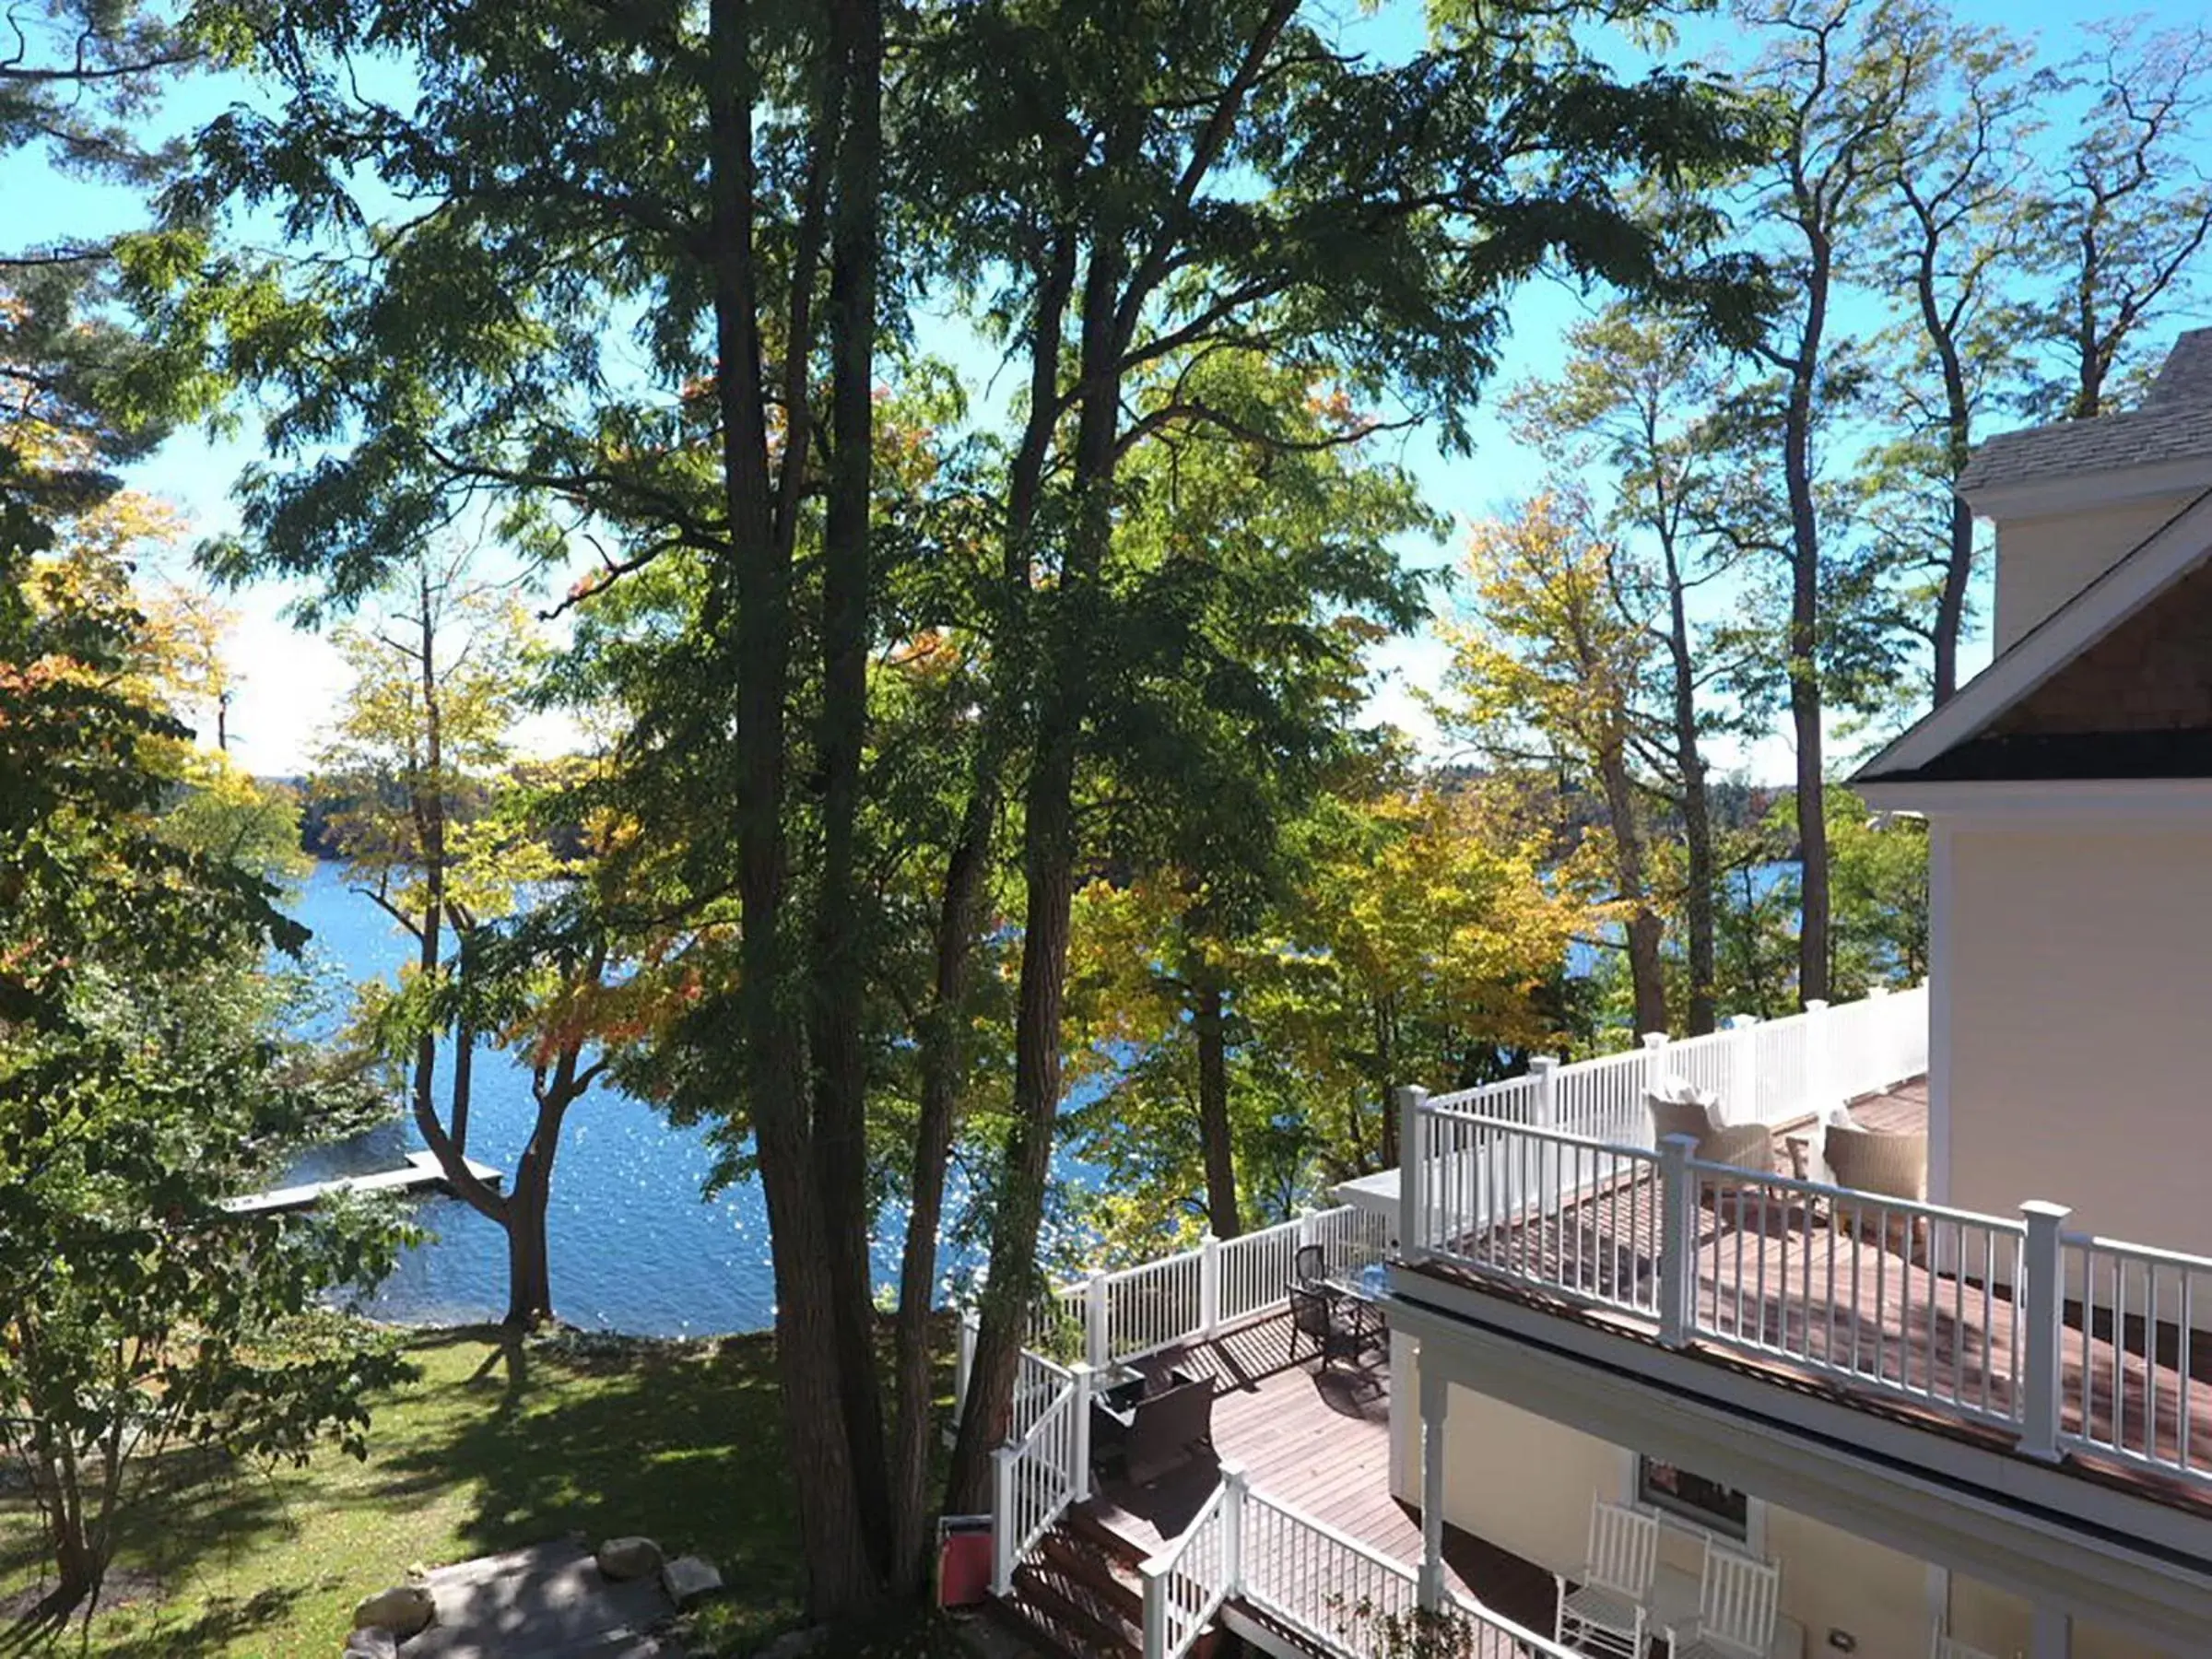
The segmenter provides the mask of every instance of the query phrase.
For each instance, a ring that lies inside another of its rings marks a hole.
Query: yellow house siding
[[[2006,1216],[2031,1197],[2072,1206],[2072,1227],[2164,1247],[2212,1254],[2212,1206],[2203,1202],[2202,1150],[2212,1104],[2212,1075],[2202,1059],[2207,940],[2212,940],[2212,828],[1983,830],[1961,823],[1951,834],[1948,932],[1948,1202]]]

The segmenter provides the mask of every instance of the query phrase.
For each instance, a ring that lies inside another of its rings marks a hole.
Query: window
[[[1645,1456],[1638,1455],[1636,1497],[1639,1503],[1665,1512],[1717,1535],[1740,1543],[1747,1541],[1749,1531],[1749,1501],[1747,1495],[1683,1468]]]

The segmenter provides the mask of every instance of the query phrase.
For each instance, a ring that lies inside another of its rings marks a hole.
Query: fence
[[[1146,1659],[1178,1659],[1213,1612],[1233,1598],[1340,1659],[1368,1659],[1409,1649],[1421,1615],[1418,1571],[1251,1488],[1239,1469],[1226,1465],[1221,1485],[1189,1529],[1144,1566]],[[1474,1659],[1567,1659],[1571,1651],[1458,1597],[1446,1596],[1433,1616],[1452,1623],[1468,1641],[1448,1649]]]
[[[1088,1393],[1087,1373],[1077,1373],[1039,1408],[1027,1433],[994,1452],[994,1589],[1002,1595],[1010,1591],[1015,1565],[1028,1554],[1088,1484]]]
[[[1853,1391],[1892,1395],[1935,1414],[2012,1430],[2023,1451],[2047,1459],[2073,1450],[2100,1454],[2212,1485],[2212,1388],[2195,1351],[2198,1297],[2212,1287],[2212,1260],[2062,1231],[2064,1207],[2030,1202],[2018,1217],[1998,1217],[1854,1191],[1696,1158],[1690,1138],[1676,1136],[1655,1152],[1433,1103],[1409,1089],[1403,1098],[1400,1241],[1406,1260],[1436,1259],[1480,1276],[1648,1319],[1668,1347],[1700,1345],[1745,1351]]]
[[[1924,1073],[1927,1064],[1927,992],[1924,984],[1901,993],[1873,992],[1864,1000],[1832,1006],[1818,1000],[1802,1013],[1765,1022],[1740,1015],[1714,1033],[1678,1041],[1650,1033],[1638,1049],[1563,1065],[1540,1057],[1526,1077],[1432,1097],[1430,1105],[1567,1133],[1602,1142],[1653,1149],[1643,1093],[1676,1077],[1720,1096],[1727,1122],[1777,1126]]]

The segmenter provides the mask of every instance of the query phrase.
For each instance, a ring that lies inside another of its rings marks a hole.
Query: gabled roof
[[[2140,409],[2003,434],[1979,446],[1957,482],[1958,490],[1970,499],[1983,491],[2077,475],[2147,466],[2212,455],[2212,327],[2181,335]]]
[[[2203,771],[2144,773],[2145,765],[2196,765],[2208,759],[2205,747],[2105,733],[2033,733],[1990,739],[1982,735],[2052,678],[2201,568],[2212,567],[2212,489],[2208,489],[2017,642],[1944,705],[1914,724],[1854,773],[1854,782],[1872,785],[2062,776],[2205,776]],[[1958,753],[1972,740],[1976,754]]]

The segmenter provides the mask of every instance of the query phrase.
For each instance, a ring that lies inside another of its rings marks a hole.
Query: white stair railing
[[[1244,1474],[1237,1465],[1223,1464],[1220,1484],[1182,1533],[1140,1567],[1144,1598],[1144,1659],[1183,1659],[1238,1585],[1241,1573],[1240,1533],[1246,1488]]]

